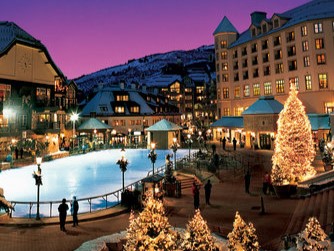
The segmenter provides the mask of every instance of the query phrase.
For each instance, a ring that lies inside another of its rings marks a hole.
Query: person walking
[[[210,204],[210,200],[212,185],[210,181],[210,178],[205,185],[204,187],[205,191],[206,204],[208,205],[212,205]]]
[[[251,177],[250,172],[248,169],[247,171],[244,178],[245,178],[245,192],[249,194],[250,192],[249,193],[250,181]]]
[[[199,187],[194,180],[192,187],[193,196],[194,200],[194,208],[195,210],[199,208],[199,195],[200,195],[199,191]]]
[[[223,150],[226,150],[226,140],[225,136],[222,140],[222,144]]]
[[[233,141],[233,146],[234,152],[236,149],[236,145],[237,141],[234,136]]]
[[[73,227],[78,226],[78,220],[77,213],[78,215],[79,205],[77,199],[76,201],[76,196],[73,196],[73,200],[71,204],[71,211],[73,219]]]
[[[63,198],[61,203],[58,208],[60,224],[60,230],[66,232],[65,225],[66,221],[67,211],[69,208],[67,204],[66,205],[66,200],[67,199]]]
[[[263,179],[263,186],[262,191],[263,189],[263,194],[265,194],[266,196],[267,192],[270,182],[270,177],[268,173],[269,172],[265,172]]]

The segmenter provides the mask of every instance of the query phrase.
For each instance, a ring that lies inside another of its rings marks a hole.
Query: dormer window
[[[129,99],[129,98],[128,94],[120,94],[122,95],[117,95],[116,97],[116,101],[128,101]]]
[[[124,113],[125,111],[125,107],[123,106],[116,106],[115,109],[115,113]]]
[[[274,19],[273,23],[273,27],[274,29],[279,28],[279,19]]]
[[[139,113],[140,111],[140,110],[139,106],[131,106],[130,108],[130,112],[133,113]]]
[[[254,37],[256,36],[256,28],[253,28],[251,29],[252,37]]]
[[[267,33],[267,24],[263,24],[262,27],[262,33]]]

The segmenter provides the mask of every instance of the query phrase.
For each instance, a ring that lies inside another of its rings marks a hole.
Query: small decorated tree
[[[305,228],[302,232],[298,234],[297,240],[297,249],[298,251],[315,250],[329,250],[330,244],[328,237],[321,227],[318,221],[315,217],[311,217],[308,221]]]
[[[126,237],[127,241],[124,247],[124,251],[151,250],[175,250],[178,244],[178,237],[176,232],[172,230],[165,213],[163,205],[161,201],[156,200],[151,196],[147,196],[144,209],[136,219],[130,220],[130,224],[127,230],[127,235]]]
[[[284,109],[280,112],[278,121],[277,122],[277,133],[275,141],[275,147],[272,159],[273,164],[272,169],[272,180],[274,184],[279,185],[283,183],[294,183],[302,180],[315,174],[315,171],[311,164],[315,156],[314,144],[313,142],[310,122],[305,112],[305,109],[302,103],[297,96],[298,92],[292,83],[289,96],[284,105]]]
[[[196,210],[193,219],[189,221],[187,225],[186,230],[184,234],[183,240],[181,244],[181,249],[184,251],[213,251],[218,250],[218,248],[215,244],[213,237],[210,230],[209,229],[207,223],[202,217],[200,213],[200,210]]]
[[[247,225],[243,219],[241,217],[238,212],[236,212],[235,219],[233,225],[233,230],[228,235],[228,250],[235,251],[243,250],[244,251],[258,251],[260,247],[259,246],[258,238],[256,234],[255,235],[256,230],[251,222]]]

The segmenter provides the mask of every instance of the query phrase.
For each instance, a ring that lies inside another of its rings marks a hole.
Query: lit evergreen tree
[[[255,235],[256,230],[251,222],[247,225],[243,219],[241,217],[238,212],[236,212],[235,219],[233,225],[233,230],[228,235],[228,250],[235,251],[258,251],[260,247],[259,246],[258,238],[256,234]]]
[[[272,159],[273,163],[272,170],[272,179],[274,183],[278,184],[283,182],[292,183],[304,180],[306,177],[314,175],[315,171],[311,164],[315,156],[314,144],[312,138],[311,127],[310,122],[305,112],[305,109],[302,103],[297,96],[298,92],[296,90],[294,85],[291,85],[289,96],[284,105],[284,109],[280,112],[277,124],[278,125],[274,152]]]
[[[323,250],[321,251],[329,250],[330,244],[328,238],[328,237],[321,227],[318,221],[315,217],[310,217],[312,218],[309,218],[308,222],[305,228],[302,232],[298,234],[297,241],[297,250],[300,251]]]
[[[176,249],[178,237],[176,232],[172,230],[165,213],[163,205],[161,201],[156,200],[151,196],[147,196],[144,209],[136,219],[130,220],[130,224],[127,230],[127,241],[124,247],[124,251],[150,250],[167,251]]]
[[[218,248],[215,244],[213,237],[209,228],[208,227],[207,223],[202,217],[200,213],[200,210],[196,210],[193,219],[189,221],[187,225],[186,230],[184,234],[183,241],[181,245],[181,249],[185,251],[213,251],[218,250]]]

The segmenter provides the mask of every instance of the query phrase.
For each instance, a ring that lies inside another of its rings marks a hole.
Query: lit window
[[[250,96],[250,87],[248,84],[244,86],[244,96],[246,97]]]
[[[234,90],[234,97],[236,98],[240,98],[240,87],[236,87]]]
[[[306,25],[301,27],[301,32],[302,36],[307,36],[307,26]]]
[[[264,93],[265,95],[269,95],[272,94],[272,86],[270,82],[265,82],[264,85]]]
[[[319,88],[322,89],[327,89],[328,87],[328,83],[327,74],[323,73],[319,74],[318,73],[319,84]]]
[[[122,95],[117,95],[116,97],[116,101],[128,101],[129,99],[128,95],[126,94]]]
[[[228,108],[224,108],[223,111],[223,116],[230,116],[230,109]]]
[[[304,59],[304,67],[309,67],[310,65],[310,57],[309,56],[305,56]]]
[[[324,47],[324,42],[322,38],[317,38],[319,39],[315,39],[315,45],[316,49],[323,49]]]
[[[282,79],[278,80],[276,80],[276,93],[284,93],[284,80]]]
[[[225,51],[223,52],[221,52],[221,58],[222,60],[226,60],[227,58],[227,52]]]
[[[223,87],[223,97],[224,99],[228,99],[229,97],[229,89],[225,87],[224,89]]]
[[[227,71],[228,69],[228,64],[229,63],[225,62],[223,63],[222,64],[222,70]]]
[[[254,84],[253,85],[253,95],[255,96],[259,96],[260,94],[260,84],[258,83]]]
[[[318,34],[316,33],[322,33],[323,32],[322,27],[322,23],[315,23],[314,26],[314,33]]]
[[[306,75],[305,78],[305,89],[308,90],[312,90],[312,88],[311,75]]]
[[[227,48],[227,41],[226,40],[222,40],[221,43],[221,48]]]
[[[308,41],[303,41],[302,44],[302,50],[304,51],[308,51],[309,50],[309,46]]]
[[[317,63],[318,65],[322,64],[326,64],[326,61],[325,54],[317,54]]]
[[[228,74],[223,74],[222,77],[222,82],[228,82]]]
[[[234,116],[241,116],[243,111],[245,110],[241,107],[237,107],[235,108],[234,109]]]
[[[297,77],[293,77],[295,78],[289,78],[290,87],[292,85],[294,85],[297,91],[298,89],[299,91],[299,78]]]
[[[139,113],[139,109],[140,111],[139,106],[133,106],[131,107],[130,108],[130,112],[133,113]]]
[[[116,106],[115,109],[115,113],[124,113],[125,110],[124,106]]]

